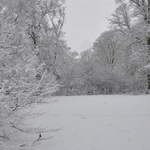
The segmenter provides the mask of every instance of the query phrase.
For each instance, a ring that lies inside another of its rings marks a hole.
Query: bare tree
[[[114,26],[119,30],[122,32],[125,30],[130,30],[131,28],[131,19],[129,9],[129,5],[123,1],[121,1],[119,0],[119,5],[115,11],[112,15],[112,18],[110,19],[110,23]]]

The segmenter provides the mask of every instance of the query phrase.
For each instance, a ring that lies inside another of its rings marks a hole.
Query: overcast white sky
[[[115,0],[66,0],[66,7],[67,5],[66,14],[66,22],[64,28],[65,33],[66,31],[66,38],[68,42],[68,44],[72,49],[72,50],[80,52],[81,51],[85,50],[90,47],[97,37],[104,31],[108,28],[108,23],[107,19],[110,18],[110,17],[112,13],[115,8]]]

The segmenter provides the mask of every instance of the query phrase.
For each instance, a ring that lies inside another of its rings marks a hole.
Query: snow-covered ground
[[[35,118],[31,115],[27,120],[29,126],[45,129],[48,131],[42,134],[43,138],[38,144],[38,142],[32,145],[32,149],[37,150],[150,150],[150,96],[83,96],[75,97],[56,97],[51,99],[49,104],[44,104],[37,106],[32,107],[32,113],[39,113],[44,114]]]

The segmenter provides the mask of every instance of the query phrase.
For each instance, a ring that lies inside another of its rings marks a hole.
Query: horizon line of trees
[[[57,94],[64,95],[82,95],[105,94],[142,94],[149,93],[150,87],[149,63],[150,59],[149,57],[150,53],[149,51],[150,45],[150,7],[150,0],[116,0],[117,7],[112,16],[109,20],[111,26],[109,30],[104,32],[97,38],[92,47],[85,51],[84,51],[74,59],[72,68],[68,74],[67,79],[64,85]]]

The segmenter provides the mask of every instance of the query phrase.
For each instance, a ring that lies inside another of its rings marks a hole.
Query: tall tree
[[[150,25],[150,0],[130,0],[131,4],[134,8],[135,10],[135,14],[139,16],[142,16],[146,27],[146,31],[147,29],[146,34],[147,48],[148,62],[147,62],[149,65],[150,53],[150,29],[149,31]],[[147,88],[149,92],[150,89],[150,71],[148,68],[147,73]]]
[[[49,96],[57,90],[58,86],[55,73],[51,65],[56,66],[54,61],[56,56],[55,53],[57,52],[58,46],[56,48],[56,43],[59,44],[59,52],[64,51],[65,47],[66,48],[61,36],[62,36],[62,28],[64,20],[64,6],[62,1],[60,0],[55,1],[55,0],[50,1],[46,0],[14,0],[10,1],[6,0],[0,0],[1,7],[0,18],[0,83],[0,137],[0,141],[3,141],[3,139],[9,139],[10,128],[18,129],[18,131],[24,131],[17,127],[20,117],[13,120],[10,118],[10,114],[14,114],[22,108],[27,105],[34,103],[39,102],[45,98],[43,97]],[[53,18],[51,23],[50,18]]]

